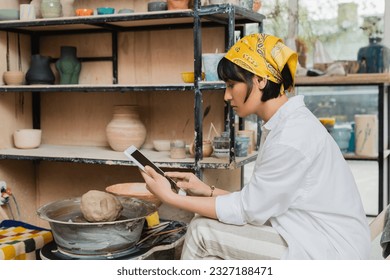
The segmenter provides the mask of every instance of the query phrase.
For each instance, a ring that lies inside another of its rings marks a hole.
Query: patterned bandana
[[[252,34],[244,37],[233,45],[232,47],[225,56],[228,60],[241,67],[258,76],[269,80],[278,84],[282,84],[282,77],[281,72],[286,64],[288,65],[294,82],[295,74],[297,66],[297,54],[285,45],[281,39],[271,35],[258,33],[260,34]],[[283,85],[280,93],[284,93]]]

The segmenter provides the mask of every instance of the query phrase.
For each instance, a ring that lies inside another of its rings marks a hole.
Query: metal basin
[[[80,205],[81,197],[77,197],[53,202],[40,207],[37,212],[40,218],[49,222],[53,235],[55,241],[59,250],[64,253],[79,255],[106,255],[128,250],[134,246],[139,241],[145,220],[145,217],[156,211],[156,207],[154,204],[133,198],[118,197],[123,205],[122,215],[118,220],[110,222],[100,222],[92,223],[85,220],[80,209]]]

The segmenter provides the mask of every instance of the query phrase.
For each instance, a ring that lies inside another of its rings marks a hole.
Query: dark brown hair
[[[254,74],[235,64],[226,58],[222,58],[219,63],[217,69],[218,75],[220,79],[226,82],[229,81],[244,82],[247,86],[247,91],[245,101],[247,100],[253,88],[253,80]],[[263,90],[263,94],[261,100],[264,102],[270,99],[277,98],[279,95],[281,87],[281,84],[278,84],[269,80]],[[285,89],[286,89],[293,85],[293,81],[291,73],[287,65],[286,64],[282,71],[283,84]]]

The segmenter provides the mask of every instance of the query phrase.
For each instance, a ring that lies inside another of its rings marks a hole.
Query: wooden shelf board
[[[15,86],[11,85],[4,85],[0,86],[0,92],[25,92],[29,91],[33,92],[48,91],[57,92],[61,91],[80,92],[118,92],[141,91],[155,91],[159,90],[164,91],[194,91],[194,85],[189,83],[181,83],[179,84],[137,84],[127,85],[123,84],[99,85],[86,84],[68,85],[19,85]]]
[[[194,24],[194,12],[190,9],[184,10],[172,10],[149,12],[138,12],[127,14],[99,15],[52,18],[29,20],[12,20],[0,22],[0,30],[11,30],[23,32],[53,32],[57,31],[100,30],[105,30],[109,31],[114,29],[121,30],[131,30],[131,28],[153,26],[157,27],[190,24]],[[202,16],[202,11],[205,16],[200,18],[203,23],[216,23],[220,25],[228,25],[228,13],[230,4],[217,5],[202,7],[200,10]],[[255,21],[260,22],[264,19],[263,15],[235,6],[234,8],[236,20],[243,23],[247,23]]]
[[[14,148],[4,149],[0,149],[0,159],[35,160],[57,161],[64,162],[113,165],[136,166],[121,152],[114,151],[108,147],[74,146],[63,146],[42,144],[38,149],[20,149]],[[147,149],[142,149],[141,152],[159,166],[163,168],[175,168],[194,169],[194,158],[189,156],[185,159],[171,159],[168,152],[159,152]],[[207,168],[220,169],[224,169],[228,168],[233,169],[241,166],[247,162],[255,159],[257,154],[253,153],[246,157],[237,158],[237,161],[231,164],[228,163],[228,159],[221,159],[213,157],[209,157],[205,158],[200,162],[201,166],[207,166]]]
[[[323,85],[337,85],[360,84],[364,85],[381,84],[390,84],[390,73],[374,73],[370,74],[349,74],[345,76],[319,76],[315,77],[299,76],[296,77],[296,86],[300,86]]]

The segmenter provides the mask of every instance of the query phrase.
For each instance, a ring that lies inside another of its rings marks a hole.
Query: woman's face
[[[247,85],[243,82],[231,81],[226,81],[226,88],[224,96],[224,101],[229,102],[232,108],[239,117],[245,117],[251,114],[258,114],[259,106],[261,103],[261,91],[259,90],[257,78],[253,78],[255,79],[253,87],[247,100],[245,101],[247,89]]]

